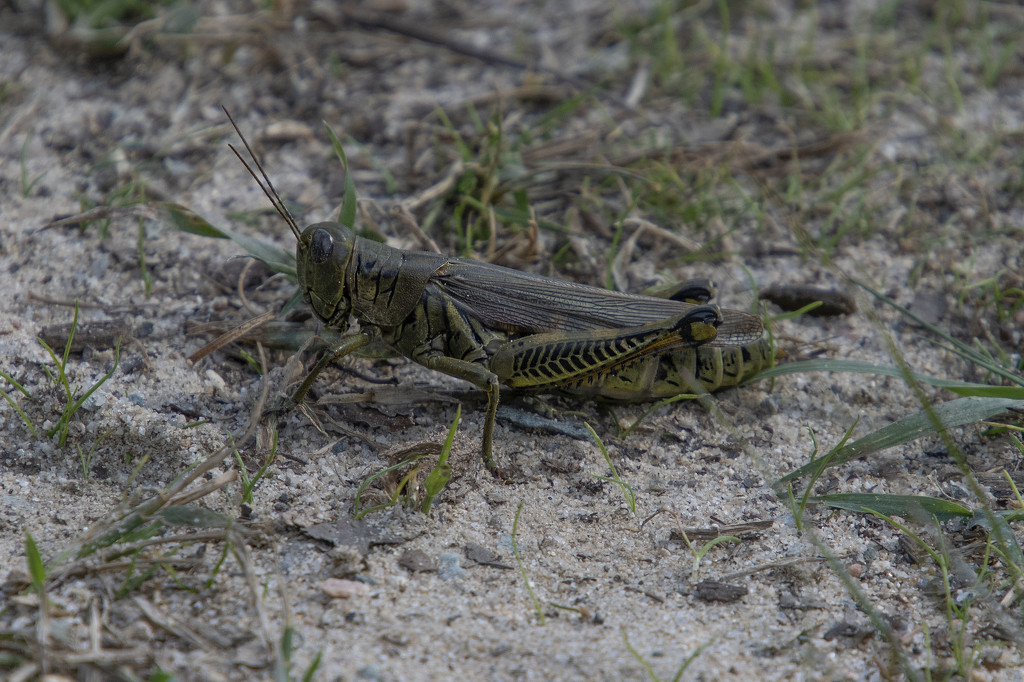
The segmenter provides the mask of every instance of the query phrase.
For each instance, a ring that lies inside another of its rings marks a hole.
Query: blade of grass
[[[726,542],[730,542],[738,544],[742,542],[741,538],[731,535],[720,535],[704,544],[699,548],[690,547],[694,550],[691,577],[691,583],[696,584],[699,573],[700,564],[704,556],[714,547],[719,544]]]
[[[619,437],[623,439],[627,437],[649,416],[662,408],[679,401],[696,399],[698,396],[692,393],[682,393],[659,401],[646,410],[628,427],[624,429],[619,429]]]
[[[660,679],[650,664],[631,644],[625,629],[623,627],[622,632],[624,643],[628,652],[632,655],[643,668],[654,682],[660,682]],[[705,650],[715,641],[712,639],[699,646],[685,658],[672,678],[672,682],[679,682],[689,665]]]
[[[322,662],[323,653],[322,651],[318,651],[313,660],[302,677],[302,682],[312,682],[313,679]]]
[[[10,375],[2,370],[0,370],[0,377],[6,380],[11,383],[14,388],[23,394],[27,398],[32,399],[31,394],[16,380]]]
[[[859,416],[850,426],[836,445],[827,453],[819,459],[814,458],[818,451],[818,445],[813,428],[807,426],[813,445],[810,461],[815,465],[815,470],[810,476],[798,505],[799,514],[794,515],[794,520],[799,530],[803,530],[804,512],[809,498],[818,479],[827,467],[838,451],[842,449],[852,436],[853,432],[860,420]],[[785,488],[791,504],[796,503],[793,493],[792,484]],[[776,493],[782,498],[781,485],[776,484]]]
[[[933,334],[946,341],[948,345],[935,342],[941,347],[981,367],[1015,385],[1024,386],[1024,376],[1006,369],[994,363],[985,355],[918,316],[889,297],[875,290],[863,282],[851,278],[852,282],[879,300],[897,310],[903,315],[916,322]]]
[[[749,380],[750,382],[792,374],[812,372],[844,372],[882,375],[902,379],[904,375],[899,368],[891,366],[859,361],[836,359],[818,359],[781,364],[760,372]],[[1024,400],[1024,388],[1002,387],[943,379],[917,373],[912,373],[913,378],[922,383],[949,390],[963,396],[980,396],[1014,398]]]
[[[528,210],[490,205],[485,205],[477,199],[467,194],[460,198],[468,205],[485,214],[489,210],[493,211],[496,219],[505,224],[527,225],[533,219]],[[560,234],[569,232],[569,227],[544,218],[536,218],[537,226],[541,229]]]
[[[327,122],[323,121],[325,127],[331,140],[335,152],[341,161],[345,171],[344,194],[338,218],[339,223],[350,228],[354,228],[357,209],[357,196],[354,184],[354,179],[341,142]]]
[[[424,483],[425,497],[421,507],[422,513],[429,514],[432,503],[435,498],[444,488],[451,479],[451,468],[448,461],[453,442],[461,417],[461,403],[456,408],[456,414],[450,427],[439,458],[438,464],[429,472]]]
[[[1009,524],[1010,520],[1019,520],[1012,517],[1021,515],[1019,510],[1014,510],[1009,513],[1001,513],[991,514],[986,510],[976,510],[973,515],[973,526],[981,526],[990,536],[1005,539],[1005,547],[997,544],[995,550],[1006,563],[1008,569],[1018,574],[1024,569],[1024,555],[1013,531]]]
[[[645,670],[652,680],[656,682],[660,682],[660,679],[657,675],[648,661],[631,645],[625,627],[622,631],[623,640],[627,650]]]
[[[27,136],[22,146],[19,158],[21,187],[21,193],[23,198],[28,198],[36,184],[42,180],[47,175],[48,171],[44,171],[31,180],[29,180],[29,176],[26,159],[27,159],[27,150],[35,132],[30,132]]]
[[[963,505],[944,499],[925,496],[889,494],[855,493],[839,493],[826,495],[809,497],[807,501],[812,504],[823,504],[834,508],[857,512],[871,511],[888,516],[916,517],[921,511],[942,521],[954,518],[964,518],[973,516],[973,512]]]
[[[521,512],[524,505],[524,501],[520,501],[514,517],[511,538],[512,548],[515,560],[518,567],[535,610],[537,612],[541,626],[547,623],[542,609],[540,603],[535,594],[530,583],[525,567],[522,562],[518,546],[518,528]]]
[[[227,231],[217,227],[187,207],[171,202],[158,202],[154,205],[166,216],[178,231],[205,237],[215,238],[230,239],[230,235]]]
[[[25,535],[25,548],[27,565],[33,588],[41,598],[43,597],[46,577],[46,572],[44,563],[42,559],[36,543],[30,532],[26,528]]]
[[[591,437],[598,446],[601,451],[604,458],[612,473],[611,477],[596,476],[594,477],[604,481],[616,483],[620,488],[632,514],[636,516],[636,495],[630,484],[629,484],[620,477],[616,468],[602,440],[591,426],[585,421],[584,425],[590,433]]]
[[[27,415],[12,397],[5,391],[0,388],[0,394],[11,406],[15,410],[31,433],[33,439],[38,439],[38,435],[31,421]],[[30,399],[31,395],[16,381],[8,374],[0,370],[0,376],[8,381],[17,389]]]
[[[215,226],[189,209],[174,203],[163,202],[156,205],[179,231],[212,238],[229,239],[237,244],[251,256],[263,262],[275,272],[285,274],[291,281],[295,281],[296,271],[294,251],[289,251],[246,235]]]
[[[76,299],[74,307],[74,313],[72,322],[60,365],[60,373],[63,376],[71,350],[74,336],[77,329],[77,325],[79,317],[79,305]]]
[[[77,400],[71,401],[73,393],[69,392],[69,401],[57,425],[48,434],[48,438],[59,431],[60,435],[58,443],[62,448],[66,443],[71,418],[79,409],[86,400],[108,380],[112,377],[118,367],[120,356],[121,339],[119,338],[115,347],[115,358],[111,369],[81,396]],[[65,374],[62,368],[61,375]]]
[[[39,618],[36,628],[37,641],[43,650],[44,657],[50,634],[48,599],[46,591],[46,569],[37,545],[30,532],[26,528],[25,533],[25,549],[27,565],[33,589],[38,596],[39,602],[38,606]]]
[[[401,462],[387,467],[368,476],[358,488],[355,497],[353,516],[357,521],[370,513],[395,505],[409,476],[405,477],[402,482],[395,490],[389,502],[364,509],[361,505],[362,495],[373,482],[389,473],[400,469],[410,464],[427,457],[429,455],[419,455],[405,459]]]
[[[922,411],[878,430],[845,446],[836,452],[826,466],[834,466],[858,457],[863,456],[938,432],[928,412]],[[987,419],[1012,407],[1021,407],[1021,401],[1007,398],[965,397],[935,406],[932,411],[944,427],[949,428]],[[817,470],[820,463],[816,460],[782,477],[778,483],[786,483]]]
[[[137,224],[138,234],[138,252],[139,264],[144,286],[144,294],[147,299],[151,294],[153,281],[147,267],[145,253],[145,244],[146,232],[144,219],[140,217]]]

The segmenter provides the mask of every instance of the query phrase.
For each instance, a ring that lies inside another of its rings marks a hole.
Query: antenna
[[[260,177],[232,144],[227,145],[233,152],[253,178],[279,214],[287,223],[297,240],[301,238],[301,231],[293,217],[288,210],[247,141],[226,107],[222,106],[222,109],[231,123],[234,129],[242,141],[255,167],[259,170]]]

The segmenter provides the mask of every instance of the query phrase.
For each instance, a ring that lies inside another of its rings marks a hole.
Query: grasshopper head
[[[354,236],[351,230],[339,223],[323,222],[307,226],[299,236],[296,254],[298,283],[304,300],[309,303],[317,317],[333,330],[344,331],[348,328],[348,319],[352,306],[346,287],[345,275],[352,253]]]
[[[353,305],[345,289],[346,284],[345,275],[352,253],[355,238],[351,230],[338,223],[326,222],[310,225],[302,231],[270,180],[252,149],[226,108],[224,112],[241,139],[252,162],[251,166],[232,144],[228,146],[245,167],[287,225],[297,240],[296,253],[296,269],[298,283],[304,300],[311,305],[316,316],[331,329],[343,332],[348,329],[348,318]]]

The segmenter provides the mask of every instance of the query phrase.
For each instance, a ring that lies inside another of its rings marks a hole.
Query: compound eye
[[[313,233],[311,243],[311,255],[312,259],[315,264],[322,264],[330,258],[333,252],[334,246],[334,240],[328,231],[323,229],[318,229]]]

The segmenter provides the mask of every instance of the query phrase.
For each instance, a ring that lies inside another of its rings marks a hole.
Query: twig
[[[404,203],[396,205],[392,208],[391,215],[396,219],[426,248],[436,253],[442,253],[434,240],[424,232],[410,212]]]
[[[233,329],[221,335],[192,354],[189,358],[191,362],[195,363],[208,355],[233,342],[244,336],[248,333],[268,322],[275,317],[275,312],[269,311],[244,322]]]
[[[456,183],[466,169],[466,165],[461,161],[457,161],[449,167],[448,171],[443,179],[414,196],[402,201],[401,208],[406,212],[411,213],[420,207],[448,193]]]
[[[245,294],[244,287],[245,280],[250,270],[256,262],[255,259],[248,259],[238,277],[237,284],[237,292],[245,309],[253,315],[258,316],[262,314],[250,303]]]
[[[356,7],[354,3],[342,7],[341,11],[344,18],[364,28],[384,30],[411,38],[418,41],[442,47],[454,53],[492,64],[508,67],[522,71],[534,71],[544,73],[584,91],[592,86],[583,80],[554,69],[513,59],[490,50],[452,39],[449,35],[437,32],[423,26],[409,23],[380,13],[369,11]]]
[[[147,619],[158,627],[204,651],[210,652],[215,650],[211,643],[187,626],[171,616],[163,614],[159,609],[143,597],[137,595],[133,597],[133,601]]]

